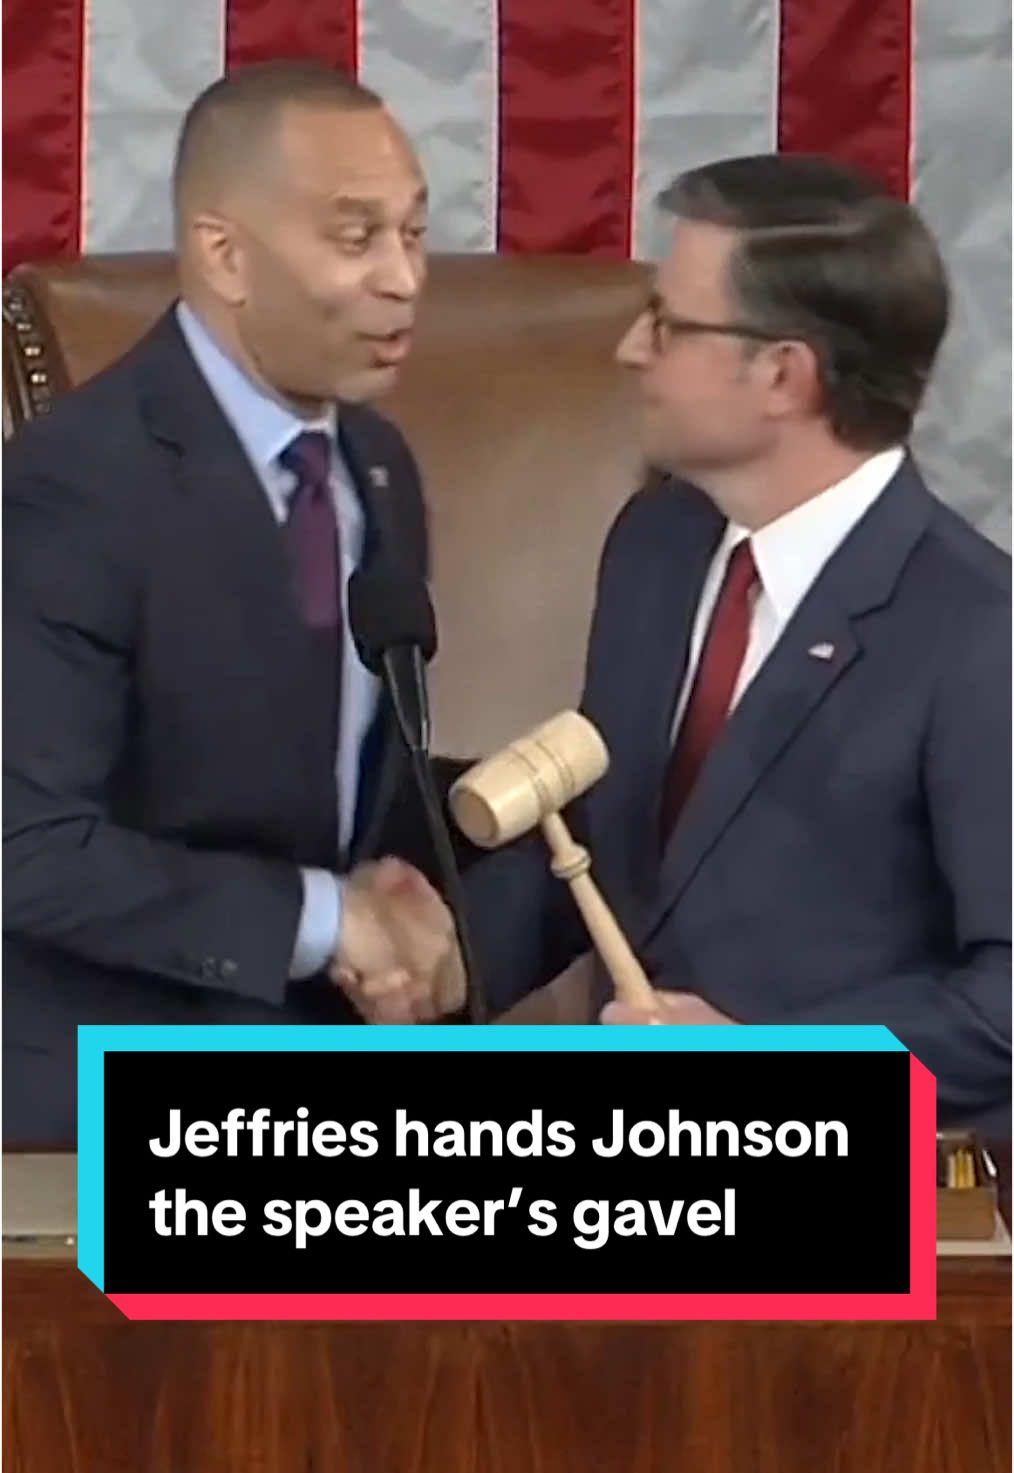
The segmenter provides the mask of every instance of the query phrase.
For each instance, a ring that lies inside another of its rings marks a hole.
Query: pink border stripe
[[[937,1273],[936,1246],[936,1079],[923,1064],[910,1054],[910,1299],[920,1312],[914,1317],[936,1319]]]
[[[375,1294],[181,1295],[112,1294],[107,1297],[131,1320],[253,1320],[448,1321],[595,1320],[905,1320],[934,1318],[934,1304],[925,1305],[914,1295],[648,1295],[499,1294],[443,1294],[393,1295]]]
[[[930,1320],[936,1318],[936,1212],[935,1161],[936,1111],[935,1079],[921,1063],[910,1057],[910,1292],[906,1294],[760,1294],[756,1295],[682,1294],[110,1294],[108,1298],[128,1319],[176,1321],[406,1321],[558,1320],[562,1321],[827,1320]]]

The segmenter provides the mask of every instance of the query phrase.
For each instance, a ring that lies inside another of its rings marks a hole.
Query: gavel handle
[[[590,857],[587,850],[576,843],[562,817],[556,812],[545,817],[541,823],[542,831],[552,854],[552,873],[568,883],[595,946],[613,981],[618,999],[634,1007],[651,1008],[654,1001],[654,993],[624,934],[590,874]]]

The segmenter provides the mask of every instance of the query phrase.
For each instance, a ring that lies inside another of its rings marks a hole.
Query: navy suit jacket
[[[4,968],[5,1138],[11,1143],[73,1144],[76,1028],[81,1023],[274,1023],[290,1021],[357,1021],[341,996],[322,979],[287,986],[287,974],[302,903],[301,865],[330,868],[383,852],[404,852],[417,815],[402,783],[408,768],[385,700],[367,742],[352,853],[338,855],[333,712],[319,708],[311,650],[292,592],[283,542],[260,482],[191,356],[171,313],[125,358],[17,435],[6,452],[4,484],[5,614]],[[366,516],[365,560],[380,543],[425,574],[428,540],[418,474],[395,427],[367,408],[343,405],[338,413],[343,455],[358,485]]]
[[[687,485],[667,481],[632,498],[611,531],[601,562],[581,709],[603,734],[612,758],[608,774],[573,812],[575,827],[590,848],[597,881],[657,987],[692,991],[742,1023],[886,1024],[938,1078],[939,1118],[1008,1134],[1010,1078],[1010,560],[929,493],[910,459],[828,563],[727,722],[663,852],[659,854],[658,815],[675,702],[685,675],[692,624],[703,582],[725,523],[704,495]],[[550,877],[542,841],[531,838],[481,863],[467,878],[478,947],[494,1007],[501,1010],[553,976],[589,946],[565,886]],[[816,644],[834,645],[827,662],[807,653]]]

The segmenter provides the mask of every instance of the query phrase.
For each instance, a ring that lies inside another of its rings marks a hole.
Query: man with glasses
[[[617,356],[640,382],[642,445],[656,476],[622,511],[604,548],[582,705],[611,750],[611,770],[576,813],[600,883],[657,988],[651,1015],[609,1003],[605,1022],[887,1024],[937,1077],[940,1119],[1004,1131],[1010,1087],[1010,562],[926,488],[906,445],[948,318],[948,285],[933,239],[915,211],[849,170],[818,158],[765,156],[727,160],[682,176],[661,198],[675,225],[650,301],[624,338]],[[552,879],[537,840],[490,858],[468,877],[485,979],[499,1009],[546,982],[588,946],[567,889]]]

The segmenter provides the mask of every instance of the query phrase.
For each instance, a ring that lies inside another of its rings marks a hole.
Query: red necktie
[[[722,586],[713,611],[663,787],[661,838],[665,844],[707,757],[725,725],[747,649],[751,617],[751,593],[758,577],[749,538],[738,543],[729,558]]]

